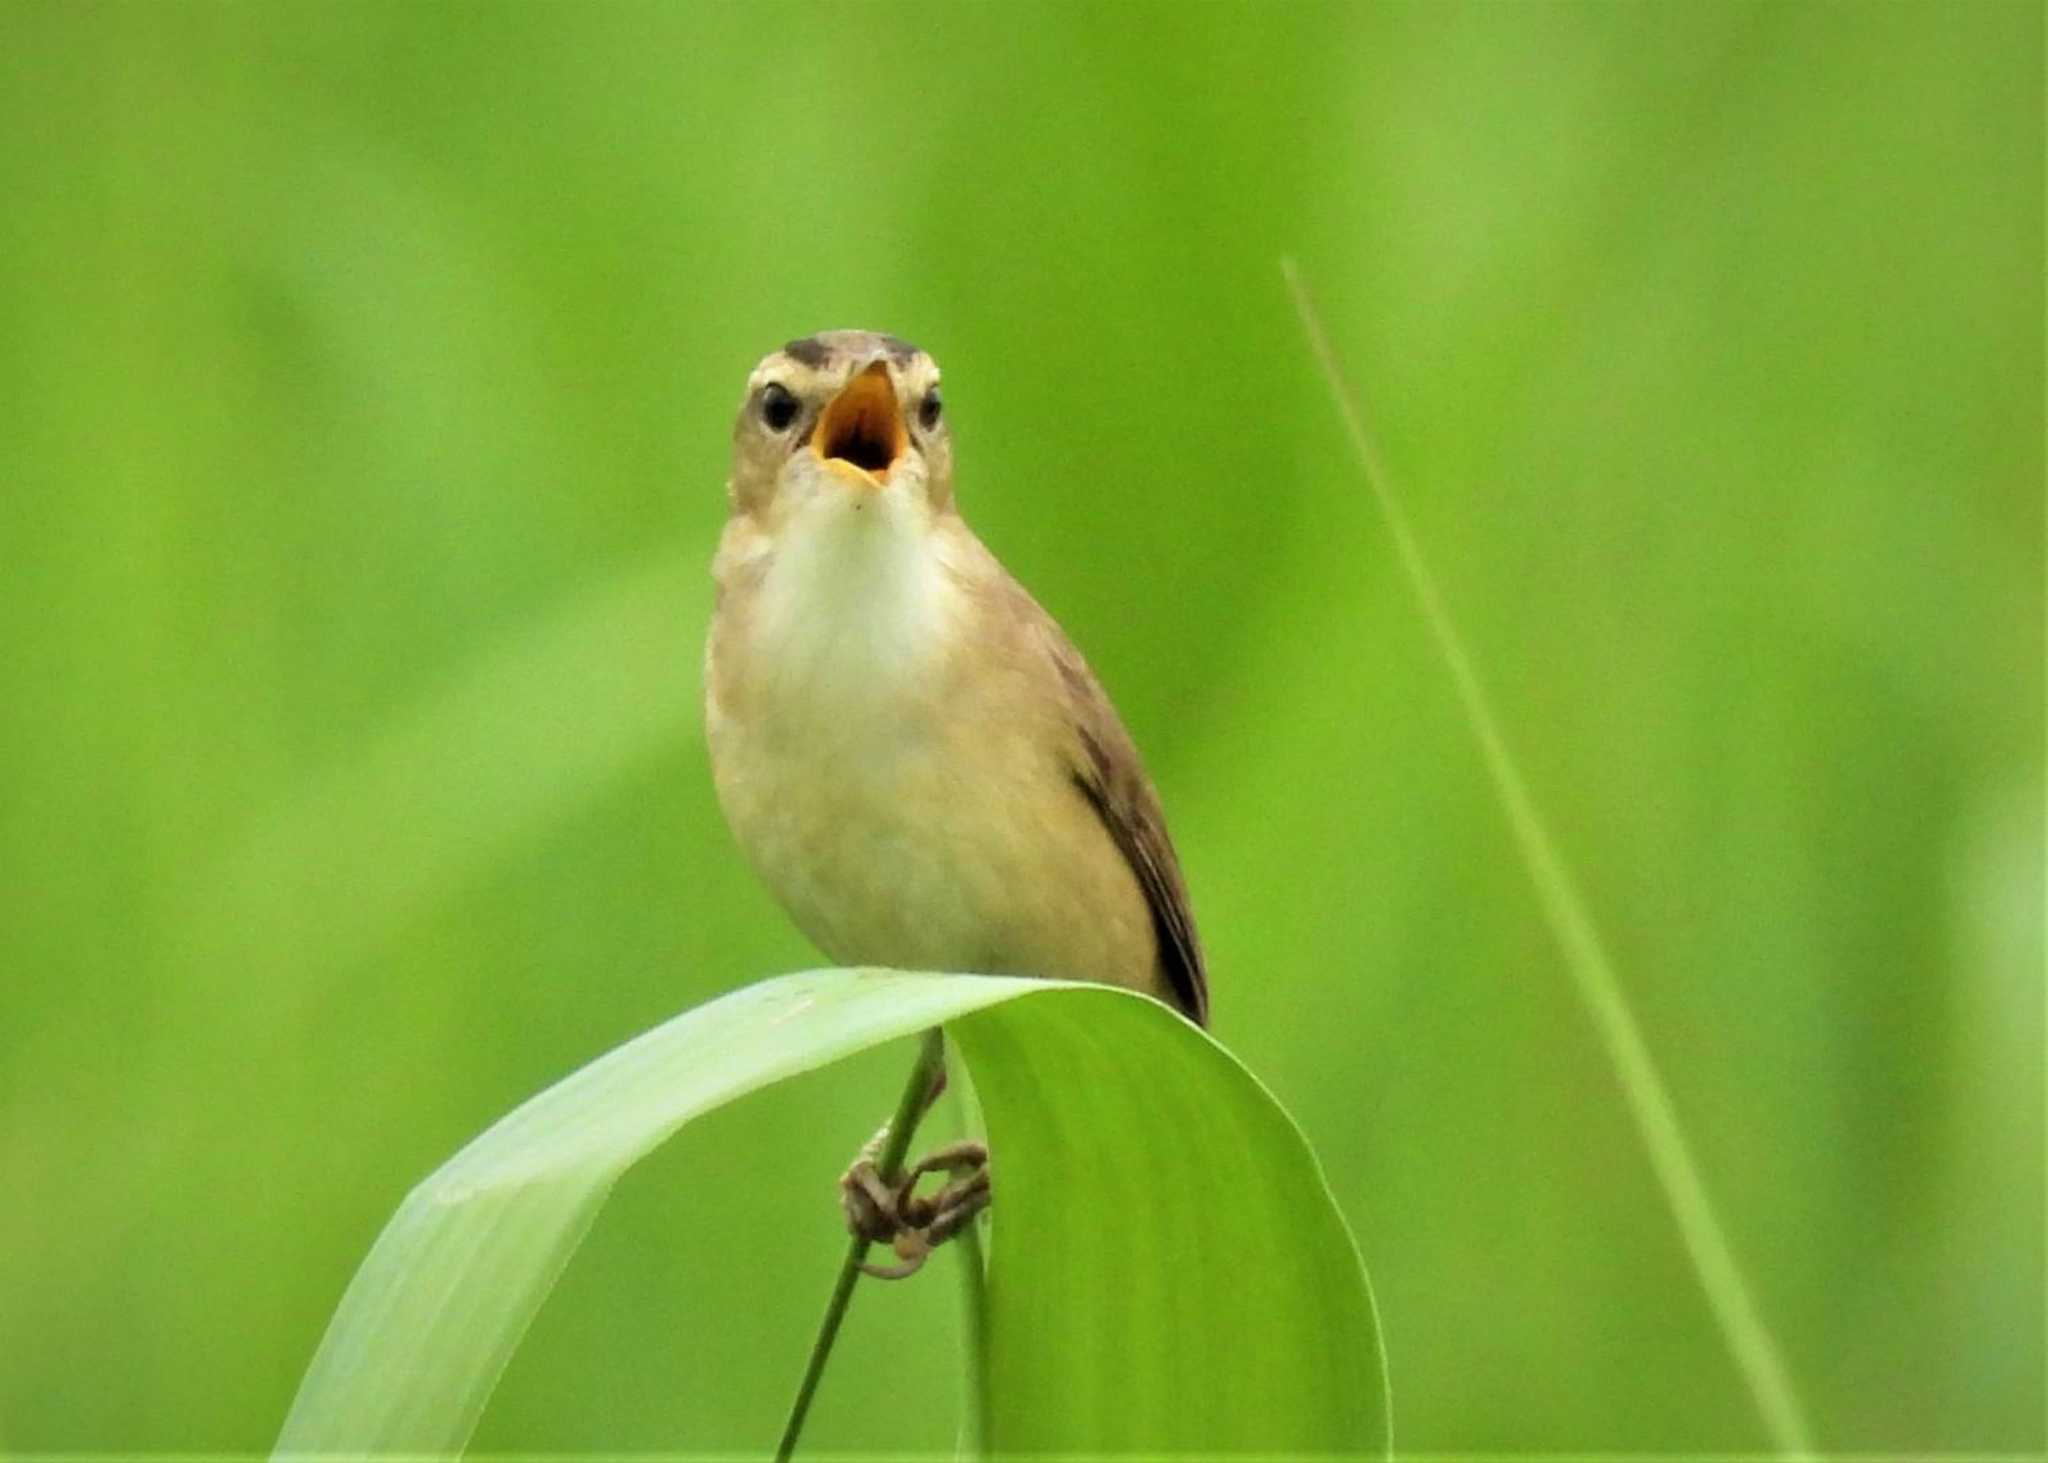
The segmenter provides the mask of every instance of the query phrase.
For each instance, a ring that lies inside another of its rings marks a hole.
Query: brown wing
[[[1152,916],[1161,967],[1178,1006],[1198,1025],[1207,1026],[1208,1002],[1205,968],[1180,867],[1165,826],[1162,808],[1134,745],[1100,685],[1083,660],[1048,617],[1046,638],[1071,697],[1079,754],[1072,772],[1077,787],[1093,806],[1136,877]]]

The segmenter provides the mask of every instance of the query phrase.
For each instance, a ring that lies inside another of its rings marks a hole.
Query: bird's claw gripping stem
[[[900,1263],[886,1267],[861,1261],[862,1271],[878,1279],[901,1279],[916,1273],[930,1254],[990,1204],[991,1188],[986,1144],[970,1140],[941,1146],[907,1169],[893,1186],[883,1178],[876,1165],[889,1131],[885,1126],[862,1150],[840,1181],[842,1207],[849,1231],[858,1238],[889,1245]],[[948,1182],[928,1196],[916,1193],[916,1185],[926,1174],[948,1174]]]

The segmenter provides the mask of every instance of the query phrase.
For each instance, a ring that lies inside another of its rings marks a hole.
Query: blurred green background
[[[731,412],[757,356],[794,334],[852,324],[905,334],[945,364],[968,517],[1086,648],[1144,747],[1167,801],[1213,964],[1217,1030],[1290,1105],[1318,1146],[1378,1285],[1404,1449],[1729,1451],[1763,1443],[1519,865],[1450,691],[1289,311],[1275,257],[1295,253],[1322,299],[1444,587],[1604,930],[1825,1447],[2029,1451],[2043,1447],[2043,13],[2035,4],[1636,7],[7,5],[0,12],[0,472],[6,484],[0,802],[0,1445],[23,1451],[265,1448],[345,1280],[405,1190],[504,1109],[608,1046],[728,987],[818,961],[747,873],[713,805],[695,711]],[[512,1366],[478,1442],[487,1449],[754,1449],[772,1440],[839,1249],[830,1180],[890,1105],[907,1052],[886,1051],[708,1119],[627,1181]],[[821,1449],[945,1449],[953,1438],[955,1297],[949,1277],[861,1293],[809,1435]]]

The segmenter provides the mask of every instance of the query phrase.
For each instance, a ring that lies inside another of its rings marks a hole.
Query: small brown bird
[[[1107,982],[1147,993],[1205,1024],[1206,978],[1183,882],[1154,789],[1122,724],[1078,650],[965,524],[954,505],[952,447],[933,360],[890,335],[838,330],[792,341],[754,368],[735,427],[729,517],[713,567],[718,597],[707,646],[705,723],[721,807],[750,860],[802,931],[836,963]],[[900,1175],[877,1172],[885,1128],[841,1179],[848,1226],[861,1241],[892,1243],[901,1264],[867,1273],[900,1279],[989,1202],[986,1148],[971,1141],[940,1150]],[[928,1171],[952,1176],[935,1196],[914,1192]]]
[[[713,566],[718,598],[707,647],[706,725],[718,798],[748,858],[803,932],[838,964],[1053,977],[1108,983],[1150,993],[1201,1025],[1208,1015],[1205,971],[1183,881],[1155,791],[1121,722],[1078,650],[965,524],[954,503],[952,446],[934,361],[911,345],[884,334],[839,330],[792,341],[754,368],[735,426],[729,519]]]

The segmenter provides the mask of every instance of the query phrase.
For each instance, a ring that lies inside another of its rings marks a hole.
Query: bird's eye
[[[934,386],[925,395],[919,405],[919,421],[922,428],[927,431],[932,430],[940,420],[942,409],[942,402],[938,388]]]
[[[794,421],[798,413],[799,403],[793,394],[779,383],[771,382],[764,387],[761,395],[760,410],[762,420],[771,431],[780,432],[786,430]]]

